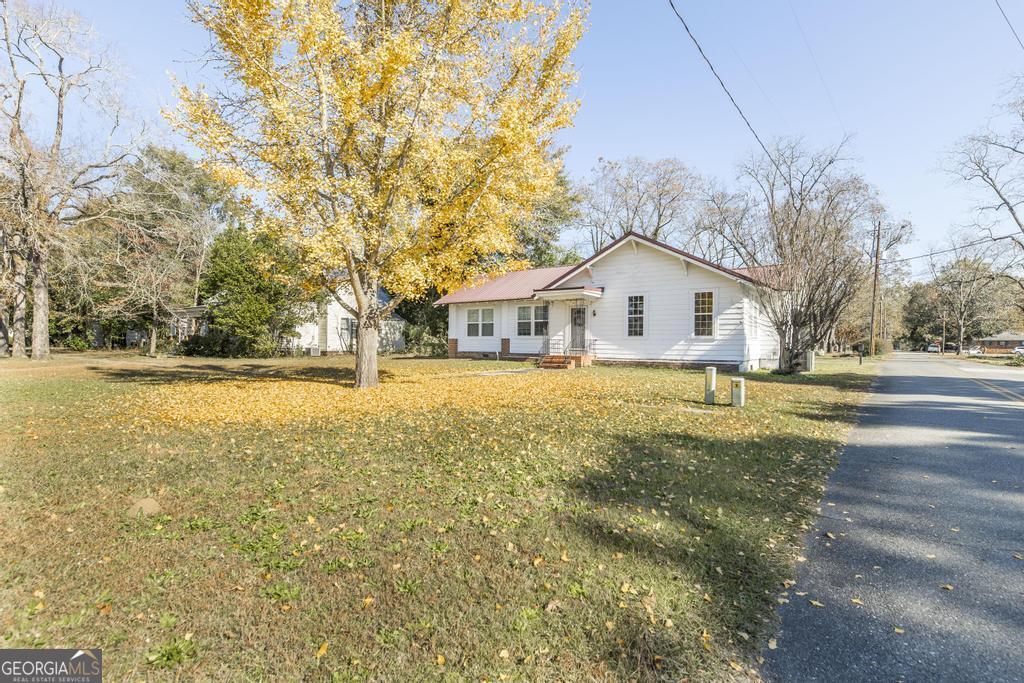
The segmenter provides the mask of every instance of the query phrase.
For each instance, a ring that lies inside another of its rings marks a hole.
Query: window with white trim
[[[494,308],[474,308],[467,310],[467,336],[472,337],[494,337]]]
[[[709,291],[704,292],[695,292],[694,297],[694,336],[701,337],[714,337],[714,293]]]
[[[642,295],[627,296],[627,336],[634,337],[644,335],[645,297]]]
[[[548,305],[544,305],[528,306],[519,306],[517,309],[517,336],[548,336]]]

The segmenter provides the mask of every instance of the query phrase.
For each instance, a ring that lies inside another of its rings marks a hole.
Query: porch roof
[[[602,297],[604,288],[600,287],[576,286],[578,287],[571,287],[544,289],[538,289],[534,291],[533,295],[535,299],[550,301],[580,299],[598,299]]]

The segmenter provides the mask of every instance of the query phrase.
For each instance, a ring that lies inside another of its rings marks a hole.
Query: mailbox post
[[[717,370],[715,367],[707,367],[705,374],[705,382],[704,403],[708,405],[713,405],[715,402],[716,376]]]
[[[731,384],[731,404],[736,407],[743,407],[745,404],[745,378],[741,377],[733,377],[730,382]]]

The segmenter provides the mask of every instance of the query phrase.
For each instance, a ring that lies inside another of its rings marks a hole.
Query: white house
[[[448,343],[450,357],[526,358],[562,355],[600,362],[663,363],[685,366],[721,366],[746,370],[778,366],[779,339],[758,303],[758,283],[743,270],[726,268],[638,234],[628,233],[578,265],[534,269],[511,273],[447,294],[434,304],[449,306]]]
[[[300,350],[316,349],[321,353],[354,353],[356,338],[356,320],[334,297],[330,297],[326,304],[320,306],[316,314],[311,316],[311,321],[296,327],[298,337],[295,343]],[[383,323],[379,337],[379,350],[383,353],[393,353],[402,351],[405,347],[403,331],[406,323],[398,314],[392,314],[391,318]],[[354,295],[346,289],[339,291],[339,295],[350,306],[355,307]],[[381,289],[378,294],[382,302],[391,298]]]

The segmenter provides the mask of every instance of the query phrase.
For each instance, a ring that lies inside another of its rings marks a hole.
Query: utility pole
[[[872,304],[870,320],[869,343],[869,355],[874,356],[876,352],[876,312],[878,304],[879,275],[880,267],[880,258],[881,220],[877,220],[875,226],[874,270],[874,274],[872,292]]]

